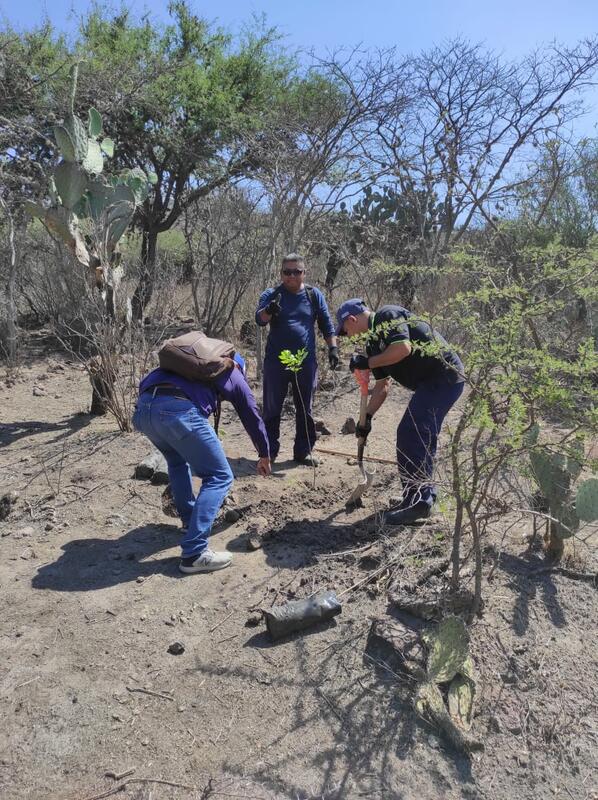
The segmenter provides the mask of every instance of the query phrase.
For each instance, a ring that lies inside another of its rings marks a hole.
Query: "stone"
[[[45,392],[41,387],[35,386],[33,389],[32,394],[37,397],[41,397],[45,396]]]
[[[325,436],[331,435],[331,431],[322,419],[315,419],[314,422],[315,426],[315,430]]]
[[[249,628],[256,627],[261,623],[262,619],[262,612],[255,612],[257,613],[250,614],[247,619],[244,626]]]
[[[134,474],[134,478],[141,480],[151,480],[156,472],[163,472],[167,474],[167,466],[163,455],[158,450],[154,450],[139,463],[135,469]]]
[[[224,516],[225,521],[231,523],[235,523],[240,520],[241,514],[238,509],[230,508],[225,511]]]
[[[175,641],[169,645],[167,652],[173,655],[179,655],[185,652],[185,646],[180,641]]]
[[[10,491],[3,494],[0,498],[0,520],[4,520],[8,517],[18,500],[19,496],[18,492],[14,491]]]
[[[341,434],[355,434],[356,424],[354,418],[348,417],[345,421],[341,429]]]

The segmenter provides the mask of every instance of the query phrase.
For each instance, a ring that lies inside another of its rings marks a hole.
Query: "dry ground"
[[[269,480],[256,478],[251,445],[231,413],[225,414],[225,446],[236,476],[233,498],[243,517],[235,524],[219,523],[212,544],[235,552],[232,569],[208,576],[182,576],[177,572],[178,530],[161,512],[160,487],[132,479],[133,469],[150,448],[141,435],[119,435],[111,419],[88,417],[89,386],[84,372],[58,354],[41,355],[10,384],[0,387],[0,492],[17,488],[21,497],[9,518],[1,524],[0,598],[1,606],[0,690],[3,723],[0,735],[0,794],[3,798],[81,800],[111,796],[149,800],[208,798],[427,800],[434,798],[595,798],[598,730],[596,711],[596,587],[556,574],[532,572],[543,564],[540,552],[528,552],[521,527],[508,532],[491,582],[485,586],[486,611],[472,627],[472,645],[480,678],[480,699],[473,731],[485,741],[485,752],[470,759],[451,750],[412,710],[412,688],[369,634],[371,618],[388,612],[384,558],[400,556],[399,569],[417,573],[431,553],[447,549],[450,514],[409,532],[384,532],[375,516],[397,488],[394,468],[381,466],[364,508],[347,514],[343,506],[357,472],[345,459],[325,456],[312,487],[312,470],[291,465],[290,418],[285,421],[282,460]],[[346,589],[369,575],[371,579],[343,597],[343,614],[330,623],[273,645],[252,610],[323,588]],[[318,394],[318,412],[333,432],[324,445],[352,452],[355,440],[339,431],[359,401],[347,375],[334,392]],[[395,424],[406,396],[397,390],[376,419],[369,447],[378,455],[392,457]],[[264,517],[269,534],[261,550],[246,551],[244,530],[255,516]],[[578,554],[580,569],[597,570],[590,551]],[[167,652],[174,640],[185,645],[181,656]]]

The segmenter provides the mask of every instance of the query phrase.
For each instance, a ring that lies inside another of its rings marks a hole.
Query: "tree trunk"
[[[158,231],[153,229],[143,231],[142,236],[141,259],[141,272],[138,284],[132,299],[132,308],[133,320],[136,322],[142,322],[145,310],[151,299],[153,293],[157,252],[157,245]]]
[[[17,364],[17,326],[16,321],[17,317],[16,296],[17,258],[13,215],[4,200],[0,197],[0,202],[7,216],[9,228],[9,249],[10,257],[8,279],[6,288],[7,308],[7,319],[6,323],[7,337],[7,363],[9,368],[14,368]]]

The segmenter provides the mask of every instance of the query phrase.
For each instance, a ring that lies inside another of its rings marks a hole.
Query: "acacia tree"
[[[371,60],[368,70],[384,88],[366,142],[372,164],[371,189],[386,187],[395,195],[403,197],[410,210],[410,221],[417,250],[417,264],[437,265],[452,244],[457,243],[474,224],[495,225],[494,217],[522,183],[522,165],[529,160],[531,148],[566,136],[567,126],[582,110],[580,94],[592,84],[598,64],[598,37],[585,40],[572,48],[551,47],[533,53],[519,62],[507,62],[485,49],[458,39],[412,57],[400,57],[394,50]],[[350,64],[335,66],[349,87],[358,86]]]
[[[158,180],[135,216],[134,224],[141,232],[141,274],[133,300],[133,316],[139,320],[151,298],[155,277],[158,234],[171,229],[194,202],[242,175],[250,174],[257,164],[250,146],[252,135],[275,113],[293,70],[292,61],[276,52],[277,34],[272,30],[253,30],[236,43],[221,31],[213,30],[182,1],[169,5],[172,23],[160,28],[147,20],[136,23],[126,11],[111,18],[94,11],[83,25],[79,47],[89,58],[83,72],[87,90],[106,119],[106,128],[120,144],[114,156],[121,166],[155,173]]]

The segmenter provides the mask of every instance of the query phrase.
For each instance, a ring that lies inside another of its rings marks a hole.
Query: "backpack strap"
[[[319,317],[319,306],[315,294],[314,288],[312,285],[304,284],[305,291],[313,311],[314,315],[314,321],[317,321]],[[272,299],[281,295],[284,286],[282,283],[275,287],[272,295]]]

